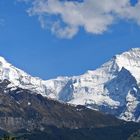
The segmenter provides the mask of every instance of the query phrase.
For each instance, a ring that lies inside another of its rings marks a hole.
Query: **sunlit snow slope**
[[[104,112],[112,114],[122,119],[130,121],[140,121],[140,48],[136,48],[118,55],[114,56],[111,60],[104,64],[99,68],[93,71],[88,71],[84,74],[79,76],[67,77],[59,77],[55,79],[47,80],[40,80],[42,79],[32,77],[23,71],[16,68],[7,62],[4,58],[0,57],[0,80],[8,79],[12,84],[8,85],[16,89],[16,86],[31,90],[39,93],[43,95],[60,101],[69,103],[77,105],[84,105],[90,108]]]

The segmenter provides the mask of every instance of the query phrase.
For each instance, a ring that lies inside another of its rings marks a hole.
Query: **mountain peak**
[[[140,53],[140,48],[131,48],[130,51],[138,52],[139,51]]]
[[[128,70],[129,70],[132,75],[138,80],[136,81],[140,81],[140,73],[139,75],[140,67],[140,48],[134,48],[130,49],[130,50],[123,53],[115,56],[115,60],[117,64],[117,66],[118,64],[120,71],[122,67],[123,67]]]
[[[31,76],[19,69],[13,66],[9,63],[2,57],[0,57],[0,80],[6,79],[10,81],[14,87],[18,87],[36,92],[43,95],[53,99],[77,105],[84,105],[93,109],[99,110],[105,112],[114,114],[118,117],[124,118],[130,120],[139,120],[133,115],[134,110],[137,110],[136,107],[140,102],[139,95],[140,91],[139,87],[140,79],[140,48],[135,48],[118,55],[116,55],[109,61],[104,64],[99,68],[95,70],[88,71],[84,74],[79,76],[67,77],[59,77],[55,79],[46,80],[46,81]],[[135,101],[135,105],[131,104],[131,101]],[[128,103],[126,103],[126,100],[129,97]],[[124,112],[127,114],[124,114],[123,110],[127,110]],[[128,116],[130,117],[124,117],[124,115]],[[125,95],[124,93],[125,90]]]
[[[128,55],[134,57],[138,56],[140,53],[140,48],[131,48],[131,49],[122,53],[121,55]]]
[[[10,64],[6,61],[4,57],[0,56],[0,66],[9,66]]]

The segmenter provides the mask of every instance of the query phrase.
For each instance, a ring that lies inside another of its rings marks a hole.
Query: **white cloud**
[[[140,0],[138,2],[135,6],[131,5],[129,0],[85,0],[82,2],[67,1],[57,0],[20,0],[22,1],[31,2],[32,5],[28,10],[29,15],[37,15],[41,24],[43,28],[47,28],[49,29],[59,37],[64,38],[72,38],[78,31],[80,27],[84,28],[85,31],[89,33],[96,34],[101,34],[108,30],[109,26],[111,25],[120,19],[129,20],[133,20],[138,24],[140,25]]]

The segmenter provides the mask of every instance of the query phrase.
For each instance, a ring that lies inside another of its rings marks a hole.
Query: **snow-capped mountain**
[[[39,93],[45,96],[64,102],[77,105],[84,105],[90,108],[104,112],[112,114],[122,119],[130,121],[130,120],[135,121],[140,121],[140,62],[140,48],[136,48],[118,55],[114,56],[111,60],[104,64],[98,69],[92,71],[88,71],[84,74],[79,76],[67,77],[59,77],[55,79],[46,80],[42,80],[38,78],[33,77],[9,64],[4,58],[0,57],[0,80],[8,79],[11,83],[9,87],[14,90],[17,86],[18,87],[31,90]]]

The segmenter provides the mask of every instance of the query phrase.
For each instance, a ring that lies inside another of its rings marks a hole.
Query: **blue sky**
[[[30,5],[14,0],[0,0],[0,55],[2,56],[11,63],[15,66],[21,69],[34,76],[40,77],[44,79],[54,78],[58,76],[65,76],[78,75],[83,73],[89,70],[95,69],[105,62],[109,60],[113,55],[126,51],[134,47],[140,47],[140,26],[135,21],[131,20],[126,20],[122,19],[118,20],[114,23],[109,25],[109,27],[106,31],[101,34],[90,33],[84,30],[86,28],[79,27],[79,31],[74,34],[71,38],[60,38],[49,30],[42,28],[38,19],[38,15],[31,16],[30,17],[26,11]],[[134,5],[136,1],[134,0],[133,3]]]

